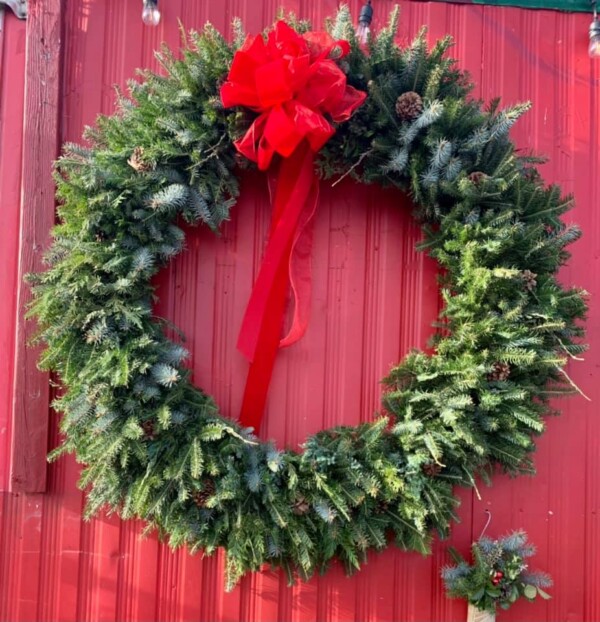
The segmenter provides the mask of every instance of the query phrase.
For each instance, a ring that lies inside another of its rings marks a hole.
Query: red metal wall
[[[536,478],[515,480],[497,477],[493,489],[481,489],[482,499],[463,492],[462,523],[455,528],[451,542],[464,551],[482,529],[487,508],[494,514],[489,534],[525,527],[539,547],[538,564],[552,573],[556,583],[552,601],[517,605],[500,619],[517,621],[599,621],[600,617],[600,418],[594,415],[600,398],[599,357],[600,232],[598,182],[600,65],[586,55],[588,17],[551,12],[402,1],[401,40],[408,41],[423,23],[429,25],[432,40],[448,32],[456,37],[455,55],[471,73],[484,100],[500,94],[507,104],[531,98],[535,107],[514,133],[519,145],[550,156],[544,175],[576,195],[577,207],[568,217],[581,224],[585,235],[562,277],[592,292],[589,337],[592,347],[583,362],[568,371],[594,402],[576,397],[562,403],[563,417],[549,421],[549,432],[539,441]],[[439,576],[446,544],[436,546],[433,556],[426,558],[393,550],[371,556],[367,568],[348,580],[337,567],[324,577],[289,589],[280,575],[268,572],[249,577],[230,595],[222,591],[223,558],[202,560],[138,537],[141,525],[104,517],[84,524],[81,520],[82,497],[75,487],[78,469],[71,457],[50,466],[48,494],[19,496],[2,492],[0,524],[0,620],[124,620],[267,621],[271,620],[442,621],[465,619],[465,605],[445,600]],[[324,186],[315,224],[313,318],[304,341],[278,355],[264,435],[293,446],[321,427],[364,420],[378,407],[380,376],[411,347],[424,346],[438,305],[434,265],[412,250],[419,234],[410,217],[410,205],[393,193],[341,184],[334,189]],[[264,180],[259,175],[244,177],[242,198],[219,240],[203,230],[190,230],[187,251],[160,279],[160,312],[174,321],[188,336],[196,381],[214,395],[224,413],[237,414],[247,366],[235,349],[235,339],[268,224],[268,203]],[[232,17],[240,15],[251,33],[268,25],[280,4],[278,0],[162,1],[163,23],[155,30],[142,27],[137,0],[65,0],[62,139],[75,140],[99,112],[111,112],[114,83],[123,85],[138,66],[156,67],[151,54],[163,39],[176,46],[179,18],[186,28],[200,28],[207,19],[226,33]],[[0,195],[2,204],[0,234],[0,487],[6,490],[14,302],[19,186],[18,160],[22,111],[23,24],[8,16],[0,41],[3,57],[0,99]],[[318,24],[337,9],[337,1],[288,0],[282,4]],[[381,24],[394,2],[375,0],[376,26]],[[57,443],[56,418],[52,418],[51,444]]]

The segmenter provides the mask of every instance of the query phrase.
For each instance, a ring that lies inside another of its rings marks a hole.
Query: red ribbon
[[[282,157],[279,165],[270,234],[262,264],[245,313],[238,341],[238,348],[251,362],[245,390],[240,422],[259,430],[277,350],[298,340],[306,330],[310,295],[310,240],[301,248],[299,241],[304,228],[314,212],[318,198],[318,181],[314,172],[314,155],[336,131],[327,118],[335,122],[346,121],[367,95],[346,84],[346,77],[331,57],[340,58],[350,52],[347,41],[335,41],[326,33],[311,32],[300,35],[280,20],[265,40],[261,35],[248,37],[240,50],[235,54],[227,81],[220,90],[224,107],[243,106],[260,113],[244,136],[234,144],[239,152],[258,164],[260,170],[268,170],[276,153]],[[280,341],[288,288],[288,271],[296,303],[292,327],[288,335]]]

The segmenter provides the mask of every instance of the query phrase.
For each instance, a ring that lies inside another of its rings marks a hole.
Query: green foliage
[[[453,485],[473,486],[477,475],[486,477],[495,465],[513,473],[532,472],[533,436],[542,432],[549,398],[573,390],[563,366],[582,351],[580,322],[586,310],[582,291],[562,287],[556,273],[569,256],[565,249],[580,233],[559,219],[571,204],[556,187],[543,187],[532,158],[518,158],[507,132],[526,106],[502,111],[469,99],[469,81],[445,55],[451,40],[445,39],[428,51],[423,33],[405,50],[394,45],[397,14],[364,54],[355,40],[348,11],[343,8],[331,28],[351,41],[352,53],[343,62],[350,83],[369,92],[368,100],[349,122],[342,124],[321,153],[319,167],[323,176],[351,175],[361,182],[396,186],[412,195],[425,231],[423,247],[443,268],[442,294],[445,302],[433,355],[415,351],[389,373],[384,400],[387,414],[370,423],[320,432],[306,441],[302,452],[279,451],[220,415],[212,399],[190,383],[185,348],[165,337],[165,325],[151,314],[155,295],[152,277],[184,247],[181,219],[217,230],[233,206],[238,192],[234,140],[247,125],[253,113],[222,109],[218,92],[243,33],[238,23],[233,47],[209,26],[201,36],[192,32],[179,60],[166,49],[159,54],[165,76],[144,72],[141,81],[131,83],[129,96],[120,95],[116,115],[101,118],[86,132],[87,146],[66,145],[56,170],[60,218],[47,259],[49,270],[33,277],[34,301],[30,314],[40,323],[39,339],[47,345],[39,364],[58,373],[65,389],[54,405],[62,414],[63,444],[52,457],[73,451],[84,465],[80,485],[88,491],[88,516],[106,507],[125,518],[142,517],[175,545],[210,553],[225,547],[229,588],[244,574],[268,563],[284,568],[290,578],[312,576],[338,557],[350,572],[360,567],[369,548],[384,549],[391,537],[400,548],[428,552],[432,531],[446,536],[457,506]],[[424,106],[417,118],[401,120],[394,109],[397,96],[410,90],[419,94]]]
[[[548,600],[550,596],[542,589],[552,586],[551,576],[539,571],[531,572],[528,568],[527,559],[535,554],[535,547],[528,542],[526,532],[516,531],[497,540],[482,537],[472,545],[473,564],[469,565],[456,551],[451,551],[457,565],[443,567],[442,576],[449,596],[453,598],[463,598],[481,610],[487,610],[494,613],[498,605],[503,609],[508,609],[520,596],[531,602],[538,596]]]

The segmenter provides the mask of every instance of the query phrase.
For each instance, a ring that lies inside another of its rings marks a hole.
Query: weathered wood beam
[[[27,27],[24,130],[23,139],[22,184],[19,249],[19,283],[16,295],[17,312],[16,319],[15,363],[10,486],[13,492],[37,493],[46,491],[49,403],[49,376],[37,369],[38,349],[27,347],[36,326],[25,318],[26,308],[30,300],[30,289],[23,279],[26,274],[42,269],[42,256],[49,243],[49,233],[55,218],[54,184],[52,178],[52,165],[59,149],[60,73],[61,56],[62,0],[30,0]]]

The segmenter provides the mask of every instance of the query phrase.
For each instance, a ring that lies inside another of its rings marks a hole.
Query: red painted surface
[[[484,508],[493,510],[492,534],[523,526],[540,548],[536,561],[555,577],[552,601],[519,605],[499,619],[510,621],[600,621],[600,421],[595,412],[600,398],[599,368],[600,232],[597,185],[600,99],[600,66],[586,57],[588,17],[548,12],[403,1],[400,39],[408,41],[422,24],[429,24],[431,40],[449,32],[456,37],[455,55],[472,75],[484,100],[500,94],[506,103],[531,99],[535,107],[514,132],[519,145],[550,156],[543,174],[577,196],[577,208],[566,217],[581,224],[585,234],[562,278],[583,286],[592,294],[588,333],[592,347],[584,363],[572,365],[568,373],[594,401],[576,397],[560,403],[564,416],[549,421],[547,434],[539,441],[537,478],[512,480],[497,476],[493,489],[481,489],[482,500],[463,491],[462,523],[455,528],[451,542],[464,552],[485,522]],[[446,545],[436,545],[433,556],[425,558],[391,549],[371,556],[365,570],[348,580],[337,567],[327,575],[289,589],[280,575],[268,572],[249,577],[231,594],[222,593],[223,557],[201,560],[182,551],[174,554],[154,539],[140,540],[140,524],[105,517],[84,524],[81,520],[82,495],[75,488],[78,469],[71,457],[50,466],[47,495],[3,495],[0,522],[0,620],[181,620],[210,621],[265,620],[448,621],[465,619],[465,605],[446,600],[438,576]],[[275,371],[264,435],[293,446],[321,427],[368,419],[378,406],[380,376],[411,347],[425,345],[437,307],[434,265],[412,250],[419,233],[409,217],[410,206],[398,194],[341,184],[334,189],[324,186],[315,224],[313,316],[305,340],[280,355]],[[235,349],[238,326],[257,266],[269,218],[264,179],[257,174],[243,178],[243,197],[219,240],[200,228],[189,232],[188,251],[160,278],[160,310],[187,333],[196,382],[212,393],[225,414],[237,414],[247,366]],[[188,27],[200,28],[208,18],[224,32],[233,16],[242,16],[249,32],[263,28],[277,11],[276,0],[164,1],[163,22],[157,30],[142,28],[138,3],[118,0],[67,0],[65,8],[65,48],[62,119],[64,140],[78,140],[84,124],[92,122],[97,113],[111,111],[114,82],[123,85],[137,66],[156,66],[150,54],[162,40],[177,43],[177,17]],[[4,218],[0,233],[1,280],[16,267],[15,205],[5,200],[7,188],[19,193],[8,167],[20,143],[2,108],[0,185]],[[318,24],[337,8],[335,0],[305,1],[283,3]],[[6,20],[1,98],[6,101],[7,53],[19,63],[18,47],[6,43],[18,40],[19,24]],[[15,314],[0,296],[0,338],[10,346]],[[376,28],[393,2],[376,1]],[[11,392],[5,377],[0,376],[0,399]],[[57,443],[56,419],[52,419],[51,443]],[[1,464],[6,465],[6,445],[1,445]],[[12,291],[16,281],[12,275],[5,291]],[[10,84],[20,85],[16,68]]]

